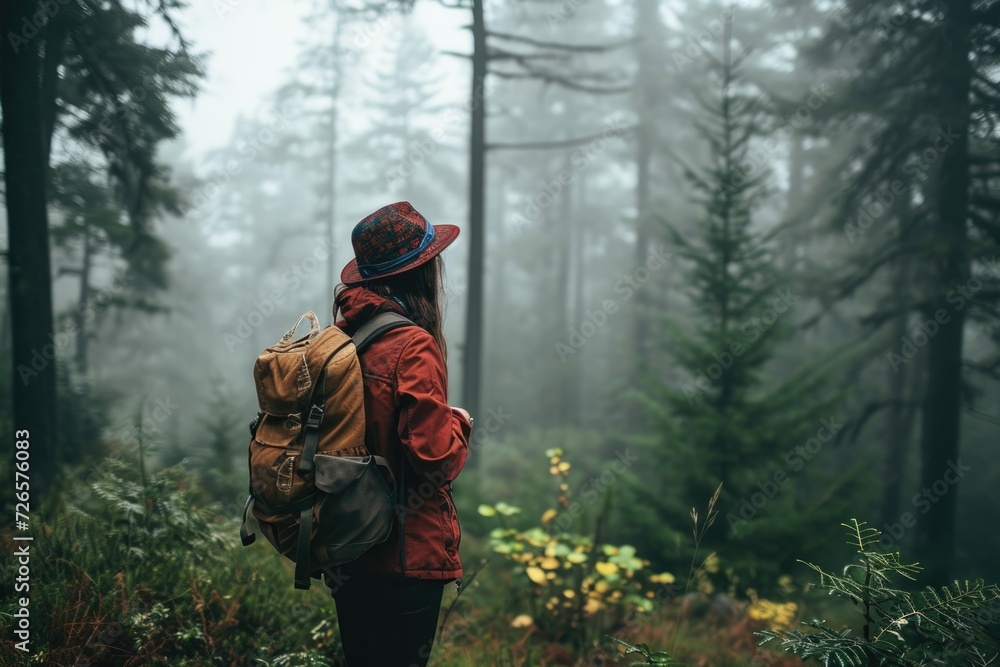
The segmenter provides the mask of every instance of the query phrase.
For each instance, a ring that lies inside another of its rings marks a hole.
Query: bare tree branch
[[[574,146],[583,144],[606,136],[606,131],[589,135],[562,140],[525,142],[488,143],[486,147],[489,150],[523,150],[548,149]],[[633,131],[637,126],[633,125],[621,129],[617,131],[615,136]]]
[[[533,69],[522,73],[511,72],[491,71],[490,73],[502,78],[513,79],[534,79],[556,84],[568,89],[597,94],[619,94],[628,92],[632,89],[632,85],[618,86],[609,86],[605,87],[580,83],[562,75]]]
[[[602,45],[570,44],[551,42],[546,42],[518,35],[493,31],[487,31],[487,36],[539,47],[557,49],[576,52],[601,53],[621,48],[633,44],[635,40],[630,39],[617,43]]]

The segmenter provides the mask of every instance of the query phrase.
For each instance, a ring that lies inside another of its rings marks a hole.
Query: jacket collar
[[[394,301],[381,296],[361,286],[342,288],[337,294],[335,301],[342,318],[336,322],[337,326],[347,331],[354,331],[360,324],[369,319],[377,313],[389,310],[405,315],[406,314],[400,305]]]

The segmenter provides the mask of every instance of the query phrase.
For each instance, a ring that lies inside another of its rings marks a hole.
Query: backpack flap
[[[253,371],[255,382],[259,409],[268,415],[283,416],[300,413],[305,408],[311,394],[313,385],[305,352],[298,350],[289,352],[273,351],[270,347],[257,358]]]
[[[315,471],[314,483],[317,489],[326,493],[333,494],[341,493],[357,482],[359,478],[367,472],[370,467],[381,467],[388,477],[390,485],[395,488],[395,481],[388,462],[384,458],[372,455],[361,457],[334,456],[318,454],[314,457]]]
[[[322,563],[327,567],[339,565],[356,559],[375,545],[386,540],[391,532],[395,511],[392,494],[380,468],[389,472],[388,461],[378,456],[351,457],[316,454],[315,459],[315,480],[319,500],[316,510],[317,537],[311,545],[313,562]]]

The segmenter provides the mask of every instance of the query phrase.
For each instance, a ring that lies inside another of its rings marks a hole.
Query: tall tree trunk
[[[957,311],[947,300],[948,292],[968,280],[970,272],[966,226],[968,212],[969,162],[970,86],[972,71],[969,61],[971,13],[970,0],[954,0],[943,5],[947,50],[940,60],[940,75],[943,88],[940,126],[959,135],[942,155],[937,216],[933,231],[939,252],[932,265],[930,306],[923,316],[931,317],[941,309],[951,317],[928,342],[928,366],[927,389],[922,409],[921,455],[921,494],[927,490],[935,496],[917,526],[917,549],[928,583],[944,584],[949,581],[953,561],[957,484],[949,484],[942,494],[935,492],[946,478],[955,479],[959,456],[964,323],[967,307]]]
[[[541,249],[546,257],[552,257],[553,261],[537,262],[537,272],[532,278],[532,283],[541,287],[536,292],[534,311],[545,314],[540,320],[544,334],[537,339],[544,340],[551,338],[562,341],[566,338],[569,327],[565,310],[566,292],[565,269],[562,265],[562,232],[564,228],[560,220],[561,214],[554,204],[543,208],[539,222],[546,234]],[[537,412],[535,418],[546,427],[561,427],[562,411],[564,406],[563,393],[565,364],[561,364],[538,377],[542,388],[541,397],[533,406]],[[544,163],[539,173],[546,173]],[[542,349],[548,346],[540,344]],[[573,363],[569,358],[566,363]]]
[[[26,35],[25,26],[31,27],[38,3],[30,0],[6,0],[0,9],[0,102],[3,112],[2,134],[4,147],[6,199],[9,245],[8,262],[13,351],[13,433],[6,436],[30,441],[31,488],[36,494],[50,487],[56,466],[56,421],[55,417],[56,395],[55,355],[46,192],[47,165],[44,128],[45,106],[40,87],[42,72],[44,40],[41,35]]]
[[[560,195],[558,218],[554,229],[559,230],[554,239],[557,262],[556,267],[557,272],[555,277],[556,295],[552,307],[557,309],[556,340],[560,340],[568,334],[571,326],[580,326],[580,321],[570,320],[571,268],[571,249],[574,223],[572,219],[571,183],[567,183]],[[556,424],[562,425],[570,422],[572,383],[572,369],[566,365],[575,366],[582,361],[574,357],[565,359],[558,375],[558,392]],[[563,169],[570,169],[567,161]]]
[[[59,67],[62,63],[64,56],[65,38],[65,18],[62,13],[58,13],[45,25],[45,51],[44,55],[41,86],[43,105],[43,139],[44,163],[48,166],[51,149],[51,142],[57,119],[58,107],[55,103],[59,78]]]
[[[803,195],[804,189],[804,180],[803,173],[805,166],[805,152],[803,147],[804,137],[798,132],[793,129],[791,133],[788,159],[789,179],[785,205],[786,211],[792,211]],[[790,230],[786,237],[783,261],[785,271],[793,272],[796,270],[798,249],[803,240],[804,233],[803,225],[808,223],[804,221]]]
[[[507,254],[509,250],[507,246],[507,231],[504,222],[506,218],[506,198],[507,182],[502,170],[497,169],[498,174],[493,183],[494,203],[493,207],[496,232],[493,241],[499,251],[491,255],[492,269],[495,276],[493,287],[491,291],[494,307],[498,313],[505,313],[507,305]],[[502,326],[502,321],[497,321],[495,326]]]
[[[3,284],[3,296],[2,315],[0,315],[0,353],[6,350],[10,340],[10,294],[9,285]],[[2,256],[5,261],[9,261],[7,250],[3,249]]]
[[[903,364],[887,370],[888,397],[889,405],[886,412],[886,451],[883,463],[883,489],[881,513],[883,525],[899,521],[900,513],[899,503],[902,493],[903,470],[905,466],[915,423],[916,411],[911,404],[920,395],[915,383],[922,375],[919,357],[913,366]],[[901,339],[907,336],[910,311],[913,303],[913,281],[915,277],[912,262],[908,256],[903,256],[894,268],[892,293],[896,302],[900,304],[900,309],[891,326],[890,349],[895,351]],[[908,243],[911,221],[910,203],[912,199],[911,188],[907,187],[906,191],[896,198],[893,207],[899,227],[898,244]]]
[[[491,247],[496,249],[489,258],[489,270],[487,274],[492,282],[483,288],[488,291],[492,308],[485,315],[484,327],[493,340],[507,340],[518,332],[507,315],[508,311],[507,282],[508,277],[507,242],[507,231],[504,223],[506,218],[506,175],[502,169],[491,170],[490,199],[490,219],[497,222],[492,228]],[[496,377],[508,373],[507,360],[499,346],[490,346],[487,338],[483,363],[484,375],[488,377]],[[488,393],[483,399],[488,401],[493,399]]]
[[[480,416],[481,366],[482,353],[484,228],[486,143],[485,134],[486,103],[484,86],[487,62],[486,39],[483,0],[472,0],[472,30],[474,47],[472,56],[471,119],[469,193],[469,219],[468,292],[466,308],[465,346],[463,358],[463,380],[462,387],[464,407],[475,417]],[[481,456],[474,456],[474,460],[480,460]]]
[[[336,273],[336,264],[337,260],[334,246],[335,242],[337,157],[336,151],[338,116],[338,108],[342,70],[341,56],[339,50],[342,40],[342,18],[338,13],[336,20],[333,43],[332,83],[330,98],[330,128],[328,140],[328,171],[329,205],[326,229],[326,239],[328,256],[327,265],[327,295],[332,314],[334,307],[334,295],[338,277]]]
[[[657,118],[660,89],[660,72],[664,66],[660,51],[661,25],[659,0],[636,0],[633,4],[633,32],[638,38],[636,55],[638,62],[635,103],[638,120],[635,136],[636,183],[635,196],[636,219],[635,224],[636,234],[632,270],[646,264],[650,240],[650,180],[656,129],[661,119]],[[634,295],[631,355],[631,386],[638,386],[649,351],[648,310],[650,306],[649,289],[638,289]],[[644,411],[631,404],[627,411],[629,423],[639,427],[645,417]]]
[[[86,377],[88,370],[87,360],[88,340],[87,321],[86,312],[90,297],[90,273],[93,250],[91,240],[91,230],[89,222],[84,217],[83,242],[83,254],[80,272],[80,282],[79,303],[75,316],[75,321],[77,330],[76,339],[76,359],[77,367],[81,377]]]
[[[635,197],[636,213],[636,234],[633,271],[640,266],[644,266],[647,259],[649,244],[649,213],[648,209],[651,153],[650,142],[646,134],[650,131],[649,118],[644,118],[637,129],[636,144],[636,162],[637,176]],[[636,380],[640,375],[647,346],[648,331],[646,310],[648,303],[647,290],[639,289],[636,293],[634,309],[632,354],[634,355],[633,364],[633,372]],[[640,117],[645,117],[649,115],[640,111]]]
[[[579,216],[572,226],[572,244],[573,248],[572,267],[572,296],[571,319],[575,322],[582,322],[584,315],[584,285],[585,277],[583,255],[585,241],[584,212],[586,208],[585,196],[586,196],[585,172],[580,172],[575,190],[577,197],[576,206]],[[570,366],[571,373],[569,380],[570,401],[568,418],[575,426],[580,426],[583,382],[584,356]]]

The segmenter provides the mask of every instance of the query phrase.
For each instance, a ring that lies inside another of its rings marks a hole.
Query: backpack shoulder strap
[[[310,401],[310,409],[305,430],[306,436],[299,464],[299,471],[305,473],[313,470],[313,458],[317,449],[319,436],[319,430],[322,420],[324,405],[324,399],[321,395],[317,396],[317,391],[325,384],[326,360],[316,381],[313,395]],[[382,334],[392,329],[415,324],[409,319],[395,312],[384,312],[378,314],[361,325],[352,338],[358,352]],[[327,357],[327,362],[338,351],[343,347],[337,349]]]
[[[388,331],[399,327],[415,325],[411,320],[396,312],[387,311],[378,314],[360,325],[352,337],[358,354],[379,336]]]

